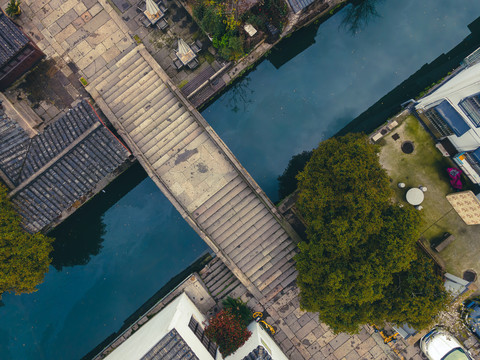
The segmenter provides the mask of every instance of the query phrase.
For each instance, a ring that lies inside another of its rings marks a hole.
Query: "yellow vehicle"
[[[254,314],[253,312],[253,317],[257,323],[261,323],[266,329],[270,331],[273,336],[275,333],[275,329],[269,324],[266,321],[262,320],[263,314],[262,312],[255,312]]]

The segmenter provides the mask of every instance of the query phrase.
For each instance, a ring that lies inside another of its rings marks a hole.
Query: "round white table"
[[[419,205],[423,202],[424,198],[424,192],[418,188],[412,188],[407,191],[406,195],[406,199],[409,204],[414,205],[414,206]]]

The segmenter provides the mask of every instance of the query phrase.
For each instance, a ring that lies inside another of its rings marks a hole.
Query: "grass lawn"
[[[387,171],[392,180],[391,185],[397,195],[398,200],[406,206],[410,206],[405,199],[406,191],[412,187],[425,186],[429,189],[425,194],[422,213],[424,219],[421,238],[422,242],[429,247],[431,241],[439,239],[446,231],[455,236],[455,241],[439,254],[445,263],[447,271],[457,276],[462,277],[463,272],[468,269],[472,269],[480,275],[480,225],[466,225],[446,199],[447,194],[454,192],[450,185],[446,169],[454,164],[449,158],[445,158],[435,147],[435,142],[414,116],[407,116],[399,126],[381,140],[380,162]],[[401,146],[404,141],[412,141],[415,147],[413,153],[409,154],[402,153]],[[396,185],[400,182],[406,183],[406,187],[402,190]],[[399,137],[396,141],[391,137],[397,133]]]

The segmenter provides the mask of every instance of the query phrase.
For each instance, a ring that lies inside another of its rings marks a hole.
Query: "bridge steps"
[[[215,257],[210,263],[208,268],[201,271],[200,276],[211,294],[217,301],[228,296],[238,298],[245,294],[247,290],[220,259],[219,257]],[[220,278],[219,274],[224,274]],[[225,274],[229,274],[226,277]]]
[[[296,275],[293,259],[297,249],[277,214],[272,212],[273,204],[261,194],[257,186],[213,131],[206,129],[204,120],[183,97],[143,47],[139,46],[124,56],[113,68],[109,69],[87,87],[104,112],[129,144],[143,166],[159,180],[160,187],[199,234],[218,251],[219,259],[213,264],[204,280],[214,296],[222,296],[234,289],[247,289],[259,300],[266,296],[271,296]]]

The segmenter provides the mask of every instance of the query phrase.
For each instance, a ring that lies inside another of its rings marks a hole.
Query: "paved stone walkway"
[[[22,15],[17,21],[33,39],[47,56],[56,60],[61,58],[67,64],[72,63],[78,68],[79,74],[89,80],[95,73],[100,72],[115,64],[122,54],[132,49],[136,44],[129,34],[129,30],[106,0],[23,0],[22,5]]]
[[[269,315],[266,321],[275,327],[276,331],[274,338],[290,360],[300,360],[328,359],[335,360],[393,360],[399,358],[389,346],[384,344],[379,334],[375,334],[372,328],[366,326],[356,335],[340,334],[336,335],[324,324],[319,322],[317,314],[306,312],[300,310],[298,297],[299,289],[293,284],[287,287],[264,306],[258,302],[224,265],[219,258],[214,258],[207,267],[200,272],[200,276],[214,299],[220,304],[222,300],[228,296],[243,299],[253,311],[261,311]],[[420,360],[418,347],[408,346],[408,359]]]

